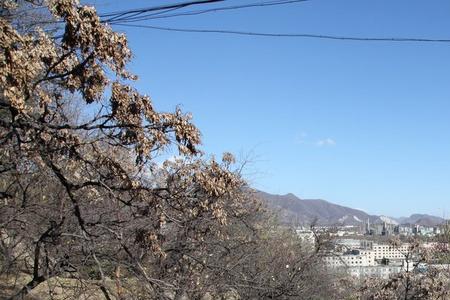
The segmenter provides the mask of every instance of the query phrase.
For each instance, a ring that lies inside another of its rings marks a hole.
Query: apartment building
[[[359,267],[355,266],[351,267],[348,268],[348,273],[354,277],[361,279],[365,279],[371,277],[373,277],[387,279],[393,274],[399,273],[402,269],[404,267],[400,266],[393,266],[379,265],[377,266],[365,266]]]
[[[384,244],[372,243],[372,249],[374,253],[375,259],[376,260],[389,259],[396,260],[400,260],[404,259],[407,254],[409,250],[409,244],[405,243],[400,246],[395,246],[388,244]]]
[[[324,257],[324,261],[328,267],[334,268],[341,267],[365,266],[375,266],[375,256],[373,251],[367,250],[353,250],[343,254],[337,254]]]

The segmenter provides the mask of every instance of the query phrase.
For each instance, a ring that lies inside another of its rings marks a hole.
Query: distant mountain
[[[365,223],[368,219],[372,222],[379,218],[376,216],[372,216],[360,210],[354,209],[339,205],[334,204],[324,200],[318,199],[301,199],[292,194],[280,195],[275,195],[263,192],[258,192],[259,197],[268,203],[268,206],[278,212],[282,221],[288,223],[309,224],[314,221],[321,225],[332,225],[336,224],[349,225],[360,225]]]
[[[314,220],[320,225],[362,225],[369,220],[371,224],[384,223],[384,222],[395,225],[402,224],[416,224],[426,226],[434,226],[442,223],[446,220],[438,217],[422,214],[414,214],[409,217],[396,219],[390,217],[384,216],[371,215],[363,211],[331,203],[325,200],[319,199],[301,199],[291,193],[284,195],[275,195],[260,191],[257,191],[257,195],[266,202],[268,206],[278,212],[282,221],[286,223],[295,224],[311,224]]]
[[[435,216],[424,214],[414,214],[409,217],[407,217],[399,218],[399,222],[402,224],[413,224],[425,226],[433,226],[444,223],[445,219]]]

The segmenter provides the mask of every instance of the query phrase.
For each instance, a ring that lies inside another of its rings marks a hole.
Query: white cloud
[[[316,143],[316,145],[320,147],[331,146],[335,146],[336,144],[335,140],[334,140],[331,138],[325,138],[327,139],[318,140]]]

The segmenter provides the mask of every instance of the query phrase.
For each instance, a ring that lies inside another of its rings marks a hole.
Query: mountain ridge
[[[268,207],[277,211],[283,223],[298,224],[311,224],[313,221],[320,225],[363,225],[368,221],[373,224],[387,222],[395,225],[402,224],[411,224],[427,226],[435,226],[443,223],[445,219],[439,217],[426,214],[413,214],[408,217],[396,218],[380,215],[373,215],[360,210],[333,203],[322,199],[301,199],[292,193],[288,193],[284,195],[271,194],[263,191],[256,191],[256,195],[261,199],[267,203]]]

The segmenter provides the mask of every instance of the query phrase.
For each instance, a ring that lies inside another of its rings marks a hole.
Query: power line
[[[164,14],[169,11],[160,12],[155,14],[135,16],[129,16],[124,18],[116,19],[109,22],[112,24],[117,23],[134,22],[146,20],[151,20],[155,19],[168,18],[183,16],[187,16],[198,15],[208,13],[221,11],[242,9],[246,8],[259,7],[275,6],[280,5],[290,4],[309,1],[310,0],[277,0],[275,1],[257,2],[239,5],[227,6],[213,8],[201,10],[197,10],[177,13],[171,14]],[[158,14],[158,16],[154,15]]]
[[[115,22],[127,22],[128,19],[134,18],[146,13],[152,13],[148,16],[163,14],[174,10],[196,5],[209,4],[213,3],[224,2],[228,0],[194,0],[192,1],[169,4],[157,6],[126,10],[113,12],[109,13],[99,14],[98,15],[102,23],[108,23],[112,24]],[[38,24],[55,23],[64,23],[64,20],[50,20],[52,21],[41,22]]]
[[[284,33],[258,32],[234,30],[218,29],[200,29],[180,28],[166,27],[138,24],[126,24],[140,21],[181,16],[186,16],[203,14],[211,12],[240,9],[245,8],[271,6],[289,4],[310,1],[308,0],[276,0],[257,2],[239,5],[217,7],[208,9],[188,11],[179,13],[165,14],[170,12],[190,6],[194,6],[204,4],[209,4],[228,1],[226,0],[192,0],[192,1],[142,8],[119,11],[99,15],[101,22],[113,25],[166,31],[190,33],[197,33],[224,34],[248,36],[273,37],[286,38],[307,38],[337,40],[350,41],[383,42],[410,42],[449,43],[450,39],[415,38],[409,37],[368,37],[346,36],[317,34],[301,33]],[[41,22],[44,23],[59,23],[64,21],[62,21]]]
[[[239,31],[232,30],[210,29],[196,29],[178,28],[154,26],[138,24],[127,24],[117,23],[113,25],[129,27],[141,28],[165,31],[192,33],[207,33],[226,34],[248,36],[274,37],[285,38],[304,38],[325,39],[332,40],[355,41],[378,42],[419,42],[442,43],[450,43],[450,39],[437,39],[423,38],[401,37],[363,37],[349,36],[327,35],[318,34],[298,33],[273,33],[261,32]]]
[[[150,12],[165,10],[184,8],[190,6],[202,4],[207,4],[227,1],[225,0],[193,0],[195,1],[184,2],[165,5],[150,7],[145,8],[133,9],[122,11],[103,14],[99,15],[101,19],[102,18],[108,18],[101,21],[105,22],[109,22],[135,16]]]

